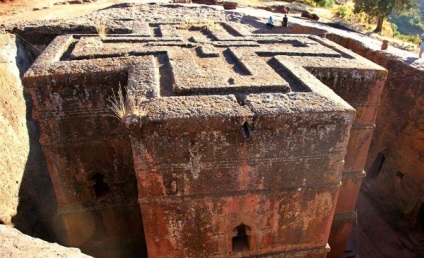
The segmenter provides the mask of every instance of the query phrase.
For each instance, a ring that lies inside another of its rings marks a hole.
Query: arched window
[[[104,196],[110,192],[110,189],[108,185],[104,180],[104,176],[102,174],[98,173],[96,173],[92,178],[93,183],[93,187],[95,194],[97,198],[100,198]]]
[[[250,250],[250,238],[251,229],[249,226],[245,225],[243,223],[233,229],[232,247],[232,251],[235,252],[241,251]]]

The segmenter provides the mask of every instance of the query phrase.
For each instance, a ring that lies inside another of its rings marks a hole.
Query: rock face
[[[90,257],[81,253],[77,248],[68,248],[55,244],[50,243],[39,239],[33,238],[22,233],[15,229],[2,225],[0,225],[0,257],[9,257],[13,258],[24,257],[33,258],[50,257],[54,258],[59,257],[79,258]]]
[[[12,224],[12,217],[16,215],[19,202],[19,192],[29,152],[29,135],[26,123],[26,117],[27,109],[26,105],[18,67],[16,65],[16,60],[18,52],[15,36],[7,34],[0,34],[0,87],[1,91],[0,98],[0,174],[1,181],[0,190],[0,221],[4,224]]]
[[[332,248],[332,250],[327,257],[342,257],[348,240],[351,227],[355,219],[355,206],[358,193],[362,179],[365,175],[364,171],[368,150],[370,145],[379,104],[379,99],[384,86],[385,80],[387,73],[381,69],[376,71],[361,64],[355,65],[347,65],[353,70],[348,70],[346,66],[333,63],[336,68],[324,67],[309,67],[308,70],[324,83],[332,89],[341,97],[354,107],[356,111],[356,118],[354,123],[350,132],[350,138],[347,150],[341,183],[342,185],[338,199],[330,236],[329,243]],[[358,58],[355,54],[352,57]]]
[[[381,90],[386,76],[384,69],[326,40],[314,36],[298,35],[251,34],[238,23],[170,24],[122,21],[120,31],[130,28],[129,34],[106,36],[69,35],[57,37],[26,74],[24,80],[32,100],[40,127],[42,144],[57,197],[61,216],[64,221],[71,245],[80,247],[86,252],[98,255],[122,256],[123,251],[141,256],[146,244],[150,256],[182,257],[272,255],[280,257],[325,257],[328,250],[327,244],[333,219],[333,231],[336,235],[350,225],[356,195],[360,184]],[[123,127],[107,107],[107,100],[120,85],[124,86],[125,103],[118,103],[128,110],[120,117],[127,127]]]
[[[367,176],[364,190],[377,204],[389,224],[401,231],[409,233],[409,237],[422,249],[422,240],[424,236],[424,201],[423,197],[424,189],[424,154],[424,65],[421,61],[413,62],[416,58],[403,59],[399,57],[387,55],[383,52],[370,49],[366,46],[352,40],[332,35],[333,40],[348,47],[357,53],[381,65],[389,70],[388,80],[382,95],[381,104],[376,122],[377,126],[373,137],[366,167]]]
[[[26,101],[27,96],[21,82],[20,76],[29,66],[33,58],[26,50],[21,41],[11,34],[0,34],[0,84],[2,93],[0,97],[0,177],[1,181],[0,192],[0,221],[5,224],[13,225],[23,232],[32,236],[39,237],[51,241],[58,241],[53,231],[53,221],[56,211],[56,202],[52,187],[38,139],[38,133],[37,128],[31,116],[31,103]]]

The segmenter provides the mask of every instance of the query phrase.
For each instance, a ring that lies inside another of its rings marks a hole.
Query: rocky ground
[[[0,0],[0,26],[5,27],[11,24],[29,21],[38,20],[66,19],[74,17],[79,17],[108,7],[115,4],[131,3],[135,4],[148,3],[169,3],[173,0]],[[320,18],[320,22],[338,24],[354,30],[359,28],[357,25],[349,23],[335,16],[333,12],[329,9],[315,7],[301,2],[293,1],[286,2],[284,1],[274,1],[270,0],[266,1],[254,0],[238,0],[240,7],[255,7],[247,11],[251,13],[259,9],[257,8],[278,10],[278,6],[286,6],[291,8],[293,17],[299,17],[301,11],[307,10],[309,12],[318,14]],[[370,31],[367,35],[379,41],[388,40],[392,46],[413,52],[418,52],[417,47],[409,43],[406,43],[399,40],[380,36]],[[339,3],[344,1],[335,1]]]
[[[81,253],[79,249],[75,248],[66,248],[61,246],[57,244],[53,244],[39,239],[33,238],[22,233],[15,229],[2,225],[0,225],[0,257],[7,258],[18,258],[22,257],[31,258],[51,258],[55,257],[68,258],[77,258],[92,257]]]
[[[417,257],[414,251],[414,244],[408,238],[392,229],[380,216],[378,209],[374,206],[372,202],[364,193],[366,191],[366,187],[363,188],[359,195],[357,205],[357,220],[356,222],[359,226],[354,227],[351,233],[349,247],[353,250],[355,250],[356,257],[393,257],[412,258]]]

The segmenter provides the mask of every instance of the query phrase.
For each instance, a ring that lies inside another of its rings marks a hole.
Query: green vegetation
[[[341,18],[347,21],[352,25],[354,25],[355,29],[359,31],[367,31],[371,29],[372,28],[371,23],[375,22],[375,19],[363,12],[354,12],[354,6],[352,2],[348,2],[347,4],[338,6],[333,9],[333,13],[340,18]],[[391,32],[391,27],[390,30]]]
[[[419,8],[409,10],[409,11],[401,15],[392,14],[389,18],[389,21],[397,25],[397,31],[403,34],[415,35],[424,33],[424,16],[423,18],[424,10],[424,0],[416,0]]]
[[[311,4],[315,6],[321,7],[328,8],[332,7],[335,3],[334,0],[304,0],[304,2]]]
[[[417,45],[420,43],[420,37],[417,35],[404,35],[399,32],[396,24],[395,23],[391,23],[391,25],[393,32],[393,37],[394,37],[401,40],[406,42],[410,42]]]
[[[352,9],[347,5],[341,5],[336,8],[336,12],[335,12],[337,16],[343,19],[348,20],[350,19],[353,13]]]
[[[396,27],[397,31],[403,34],[409,34],[413,35],[418,34],[422,34],[424,31],[424,24],[419,15],[411,14],[406,14],[399,16],[395,15],[391,15],[388,20],[392,23],[396,25]]]
[[[419,44],[419,35],[424,32],[423,22],[421,21],[420,10],[414,7],[405,14],[397,16],[392,14],[388,19],[389,22],[387,22],[382,25],[382,29],[379,33],[379,35],[392,37],[403,41],[415,44]],[[347,4],[335,6],[332,11],[335,15],[347,21],[352,25],[354,25],[357,30],[362,32],[369,31],[375,28],[372,24],[376,23],[377,19],[364,12],[354,12],[354,2],[350,0]],[[416,0],[419,1],[420,7],[424,7],[424,0]]]
[[[418,5],[417,4],[416,0],[355,0],[355,7],[354,11],[357,13],[364,12],[369,16],[377,20],[377,26],[374,31],[377,32],[381,32],[383,28],[383,24],[384,20],[388,18],[392,13],[398,14],[399,15],[404,13],[409,10],[416,9]]]
[[[327,8],[331,7],[336,3],[332,0],[314,0],[317,6]]]

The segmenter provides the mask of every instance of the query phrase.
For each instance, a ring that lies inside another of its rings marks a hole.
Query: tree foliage
[[[417,4],[415,0],[355,0],[355,11],[360,12],[362,11],[368,14],[369,16],[377,18],[386,18],[393,13],[397,14],[401,14],[410,9],[417,8]]]
[[[314,0],[314,2],[315,2],[317,6],[322,7],[328,8],[333,6],[335,4],[334,0]]]
[[[413,9],[418,8],[416,0],[355,0],[355,7],[354,11],[357,13],[364,12],[371,17],[376,18],[378,21],[376,30],[377,32],[381,31],[383,22],[390,14],[394,13],[399,15]]]
[[[395,34],[397,29],[399,34],[400,33],[407,35],[414,35],[418,34],[421,35],[424,31],[424,20],[423,20],[421,15],[419,13],[418,15],[414,13],[409,13],[398,16],[391,14],[388,19],[391,23],[396,25],[396,31],[395,29],[394,32]]]

